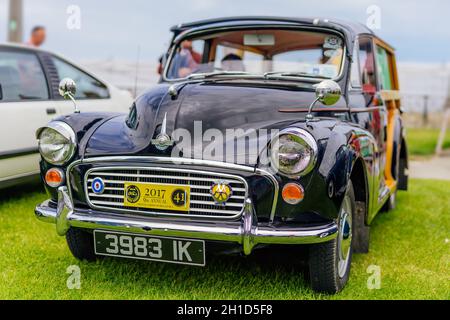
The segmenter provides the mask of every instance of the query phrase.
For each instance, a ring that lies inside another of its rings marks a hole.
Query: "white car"
[[[63,115],[73,113],[74,109],[73,103],[62,98],[58,92],[58,86],[61,79],[70,78],[76,82],[77,86],[76,98],[78,107],[81,112],[128,112],[133,100],[130,93],[119,89],[98,78],[82,68],[55,54],[41,50],[18,45],[0,44],[0,189],[33,179],[39,175],[39,156],[37,143],[35,135],[37,129],[45,125],[54,118]]]

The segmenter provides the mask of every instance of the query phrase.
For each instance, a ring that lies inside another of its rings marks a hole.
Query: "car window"
[[[66,78],[71,78],[76,82],[77,86],[77,91],[75,97],[77,99],[102,99],[109,98],[109,93],[107,87],[103,83],[89,75],[80,70],[72,65],[58,58],[53,57],[53,61],[58,73],[59,80]]]
[[[376,91],[376,79],[375,64],[375,60],[371,38],[359,39],[359,60],[360,66],[361,80],[363,88],[363,92],[374,94]]]
[[[359,51],[359,42],[356,42],[353,52],[352,59],[350,80],[351,82],[351,86],[354,88],[360,88],[361,86],[361,76],[359,66],[359,59],[358,55]]]
[[[393,89],[392,84],[392,75],[391,71],[392,69],[390,63],[391,60],[388,53],[384,48],[377,46],[376,59],[377,57],[377,65],[378,77],[381,89],[384,90],[389,90]]]
[[[321,48],[316,48],[310,49],[306,49],[289,51],[274,55],[273,58],[273,69],[276,70],[296,71],[300,65],[309,67],[314,66],[312,69],[312,74],[320,75],[331,78],[337,75],[337,70],[335,66],[340,63],[335,60],[340,60],[340,52],[332,50],[332,56],[324,56],[329,54]]]
[[[46,78],[41,65],[35,53],[7,51],[0,51],[0,84],[1,88],[0,93],[0,102],[8,102],[36,100],[44,100],[49,99],[49,93]]]
[[[260,73],[265,72],[263,63],[264,57],[260,54],[259,54],[242,49],[237,49],[224,45],[217,45],[216,51],[214,65],[217,70],[232,71],[244,71],[252,73]]]
[[[259,29],[255,30],[245,29],[244,30],[222,31],[204,35],[193,36],[182,41],[172,50],[168,60],[169,64],[165,76],[169,79],[179,79],[187,77],[193,74],[223,71],[239,74],[245,73],[258,76],[267,75],[267,73],[291,76],[314,78],[320,79],[327,78],[332,79],[338,77],[342,67],[345,48],[343,38],[327,32],[277,29]]]

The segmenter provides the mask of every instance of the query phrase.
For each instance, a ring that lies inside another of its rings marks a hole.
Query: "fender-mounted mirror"
[[[75,81],[69,78],[65,78],[60,81],[59,86],[59,93],[64,99],[73,101],[74,106],[74,110],[75,114],[81,112],[79,111],[75,100],[75,96],[77,89],[77,87]]]

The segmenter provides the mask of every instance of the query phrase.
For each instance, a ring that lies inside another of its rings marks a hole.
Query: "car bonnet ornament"
[[[150,142],[158,149],[158,150],[163,151],[165,150],[174,144],[174,142],[171,138],[166,132],[167,122],[167,113],[165,113],[163,121],[161,126],[161,130],[157,137]]]

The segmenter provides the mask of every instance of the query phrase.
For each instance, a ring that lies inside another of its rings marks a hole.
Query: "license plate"
[[[118,233],[100,230],[94,230],[95,253],[98,255],[118,257],[142,260],[158,261],[171,263],[192,265],[201,266],[205,266],[205,242],[202,240],[194,240],[177,238],[157,237],[125,233]]]
[[[141,183],[127,182],[124,186],[124,206],[129,207],[156,209],[178,211],[182,211],[186,212],[189,211],[190,205],[190,187],[182,185],[159,184],[149,183]]]

